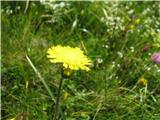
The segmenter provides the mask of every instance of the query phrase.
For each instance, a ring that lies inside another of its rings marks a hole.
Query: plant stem
[[[59,114],[59,108],[60,96],[62,85],[64,79],[63,74],[60,80],[58,91],[57,97],[56,100],[55,111],[54,115],[53,120],[58,120]]]
[[[147,92],[147,84],[144,89],[144,95],[142,95],[142,99],[141,110],[141,120],[145,119],[144,118],[145,107],[144,109],[145,106],[144,106]]]

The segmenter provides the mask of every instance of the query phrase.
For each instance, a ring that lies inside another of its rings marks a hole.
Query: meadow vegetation
[[[54,45],[60,45],[65,46],[78,47],[93,61],[88,72],[81,70],[73,71],[72,75],[64,80],[60,98],[60,107],[59,112],[60,120],[160,120],[160,64],[154,61],[150,57],[155,53],[160,53],[160,2],[152,1],[100,1],[79,1],[75,2],[71,1],[38,2],[16,1],[3,1],[1,4],[1,89],[1,120],[9,120],[15,117],[15,120],[53,120],[55,104],[54,99],[56,99],[59,82],[61,75],[60,66],[56,64],[52,64],[47,57],[47,50]],[[30,59],[35,68],[40,74],[40,76],[34,71],[26,56]],[[44,80],[51,92],[52,98],[42,81]]]

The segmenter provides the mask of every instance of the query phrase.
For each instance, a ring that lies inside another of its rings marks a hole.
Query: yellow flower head
[[[141,77],[138,82],[143,85],[146,86],[148,82],[144,77]]]
[[[86,71],[90,70],[88,66],[89,65],[91,65],[91,60],[87,58],[87,57],[80,48],[76,47],[75,48],[68,46],[64,46],[56,45],[58,46],[54,46],[48,49],[47,53],[48,53],[47,57],[50,58],[50,62],[55,63],[62,63],[64,68],[68,68],[74,70],[80,70],[78,69],[86,70]]]

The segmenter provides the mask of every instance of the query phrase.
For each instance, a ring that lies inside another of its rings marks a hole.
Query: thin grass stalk
[[[40,73],[33,64],[29,57],[26,55],[27,60],[32,68],[33,68],[34,72],[36,73],[38,77],[41,81],[46,89],[52,100],[55,102],[54,96],[53,96],[51,91],[49,87],[46,83],[44,79],[43,78]]]

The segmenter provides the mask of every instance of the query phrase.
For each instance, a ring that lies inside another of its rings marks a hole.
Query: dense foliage
[[[74,71],[71,76],[64,81],[63,88],[60,100],[60,116],[62,120],[160,120],[160,66],[151,59],[152,54],[160,52],[160,2],[155,2],[143,1],[139,2],[123,1],[98,2],[94,1],[78,2],[65,1],[57,2],[29,2],[25,1],[21,2],[7,2],[3,1],[1,4],[1,28],[2,45],[1,56],[2,60],[1,65],[1,83],[2,109],[1,116],[3,120],[14,118],[18,120],[26,119],[27,120],[51,120],[53,117],[55,103],[53,101],[42,83],[26,59],[27,54],[34,65],[48,85],[56,99],[59,80],[61,76],[59,66],[54,64],[51,64],[46,56],[48,48],[54,45],[68,45],[74,47],[80,47],[89,58],[91,58],[93,63],[89,72],[81,71]]]

